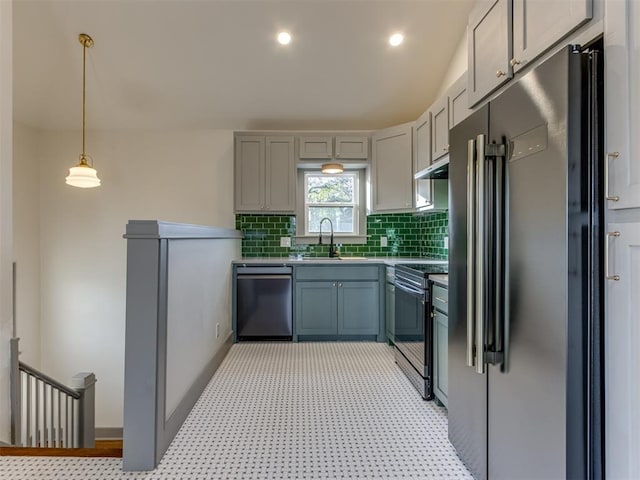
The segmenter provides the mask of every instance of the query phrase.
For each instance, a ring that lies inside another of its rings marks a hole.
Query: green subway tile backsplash
[[[379,256],[424,257],[443,259],[448,259],[448,249],[444,249],[444,237],[448,235],[448,212],[419,214],[376,214],[367,217],[367,244],[342,244],[339,250],[341,255],[374,257]],[[242,242],[242,256],[247,257],[286,257],[291,254],[298,253],[312,257],[328,257],[328,245],[295,245],[296,217],[287,215],[253,215],[236,215],[236,229],[241,230],[244,235]],[[292,247],[280,247],[280,237],[292,237]],[[380,246],[383,235],[387,237],[388,246],[384,247]]]

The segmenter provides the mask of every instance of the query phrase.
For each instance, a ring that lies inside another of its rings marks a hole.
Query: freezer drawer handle
[[[616,152],[605,153],[604,177],[605,189],[605,196],[606,200],[610,201],[619,202],[620,197],[616,195],[610,195],[609,190],[609,159],[614,159],[618,158],[620,154],[616,150]]]
[[[620,231],[615,231],[613,232],[607,232],[606,237],[607,235],[607,244],[605,248],[605,271],[606,279],[609,280],[620,281],[620,276],[616,274],[610,275],[609,272],[609,238],[614,237],[620,237]]]

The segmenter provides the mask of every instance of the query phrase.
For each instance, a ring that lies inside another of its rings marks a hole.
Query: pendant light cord
[[[83,43],[83,76],[82,80],[83,84],[82,107],[82,156],[81,161],[85,161],[85,140],[86,108],[86,48],[87,50],[86,39]]]

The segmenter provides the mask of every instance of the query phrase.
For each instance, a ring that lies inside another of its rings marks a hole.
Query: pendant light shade
[[[343,173],[344,169],[342,164],[336,163],[326,163],[328,164],[323,164],[321,168],[321,172],[327,174],[336,174]]]
[[[66,178],[66,184],[76,187],[83,188],[91,188],[100,186],[101,182],[97,175],[97,171],[88,164],[84,155],[81,155],[80,162],[77,166],[69,168],[69,174]]]
[[[66,178],[66,184],[76,187],[83,188],[91,188],[100,186],[101,182],[97,176],[97,172],[93,167],[93,163],[91,159],[85,152],[85,135],[86,113],[86,49],[92,47],[94,43],[92,38],[88,34],[81,33],[79,36],[79,41],[83,47],[82,98],[82,152],[79,158],[80,162],[75,166],[69,169],[69,174]]]

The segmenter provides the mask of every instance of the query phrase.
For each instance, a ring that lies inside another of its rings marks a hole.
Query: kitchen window
[[[297,243],[305,243],[305,238],[310,243],[316,243],[320,230],[320,221],[327,216],[333,224],[335,243],[365,243],[366,239],[365,182],[365,170],[354,170],[345,172],[341,174],[324,174],[316,170],[301,171],[299,173],[299,194],[297,221]],[[323,235],[329,235],[330,229],[327,221],[322,226]]]
[[[305,197],[304,208],[305,235],[319,234],[321,218],[328,217],[332,222],[335,236],[342,234],[358,235],[358,175],[354,173],[345,173],[332,175],[313,172],[306,172],[304,176],[304,193]]]

